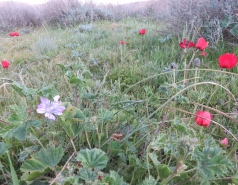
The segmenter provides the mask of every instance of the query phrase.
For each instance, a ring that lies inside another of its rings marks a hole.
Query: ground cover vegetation
[[[32,6],[10,2],[1,4],[0,21],[0,56],[1,60],[0,81],[0,184],[7,185],[54,185],[127,185],[174,185],[199,184],[203,185],[216,184],[238,184],[237,162],[238,156],[238,119],[238,105],[237,30],[238,6],[235,0],[220,1],[216,0],[168,0],[166,3],[158,0],[126,5],[96,5],[92,3],[80,3],[76,1],[53,0],[42,6]]]

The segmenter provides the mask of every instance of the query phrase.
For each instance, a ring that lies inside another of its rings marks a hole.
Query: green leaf
[[[10,139],[14,137],[20,141],[21,141],[25,140],[26,136],[26,131],[27,133],[28,128],[32,126],[37,127],[42,124],[41,123],[41,122],[37,120],[30,120],[22,124],[15,124],[15,125],[13,124],[9,126],[3,128],[0,132],[0,136],[7,139]]]
[[[51,147],[47,149],[42,148],[40,151],[32,155],[33,158],[38,160],[48,165],[53,168],[54,167],[56,166],[61,159],[64,153],[62,146],[58,146],[56,149],[53,147]]]
[[[63,113],[60,117],[61,119],[65,121],[65,120],[70,119],[72,119],[76,113],[76,110],[71,104],[67,103],[62,103],[62,106],[66,107],[66,108]]]
[[[47,167],[42,170],[40,170],[36,171],[36,170],[31,173],[32,172],[24,172],[23,176],[22,174],[22,179],[24,179],[24,181],[32,181],[47,173],[51,171],[52,170],[48,167]]]
[[[73,119],[72,119],[68,121],[64,121],[61,119],[60,118],[60,122],[62,126],[67,134],[71,139],[74,138],[83,130],[86,123],[79,123]]]
[[[124,152],[124,150],[123,150],[119,141],[111,141],[109,145],[111,153],[113,154],[114,152],[116,154],[120,152]]]
[[[8,119],[8,123],[9,122],[12,124],[20,124],[24,123],[25,119],[26,118],[23,118],[18,115],[14,113],[13,115],[12,113]]]
[[[82,111],[79,109],[75,107],[74,107],[70,104],[69,104],[64,112],[59,119],[62,126],[67,134],[71,139],[74,138],[83,130],[86,123],[79,123],[83,121],[84,121],[85,117]]]
[[[75,118],[79,121],[83,121],[85,118],[85,116],[83,112],[79,109],[75,107],[74,106],[75,112],[74,118]]]
[[[15,128],[18,126],[12,124],[12,125],[2,128],[2,130],[0,132],[0,136],[3,138],[10,139],[8,138],[13,138],[15,132]]]
[[[207,178],[203,178],[200,184],[201,185],[210,185],[210,183],[208,179]]]
[[[161,164],[158,160],[157,157],[157,155],[155,153],[149,153],[149,156],[156,167],[157,166]]]
[[[49,85],[49,86],[44,87],[39,90],[39,95],[49,99],[53,99],[53,97],[59,94],[56,90],[53,85]]]
[[[231,25],[229,26],[232,27],[229,31],[230,31],[230,33],[236,37],[238,36],[238,25],[236,24]]]
[[[61,146],[60,146],[57,148],[51,147],[47,149],[42,148],[41,150],[32,155],[32,159],[28,160],[27,160],[22,164],[21,169],[24,173],[22,177],[25,181],[30,181],[34,180],[39,177],[52,170],[58,163],[61,159],[63,155],[63,150]]]
[[[163,149],[164,145],[165,144],[167,139],[165,134],[164,133],[160,133],[151,143],[150,145],[153,150],[158,151],[162,149]]]
[[[87,168],[81,168],[79,171],[79,179],[84,180],[86,184],[87,183],[92,182],[96,180],[97,176],[96,172],[92,171]]]
[[[150,176],[144,180],[143,181],[141,184],[142,185],[157,185],[157,181],[151,176]]]
[[[81,98],[83,99],[81,100],[91,100],[95,98],[95,95],[92,93],[84,93]]]
[[[232,179],[232,183],[235,183],[233,184],[238,185],[238,173],[237,173],[231,177]]]
[[[64,112],[60,117],[59,119],[62,126],[67,134],[71,139],[74,138],[83,130],[86,123],[79,123],[85,120],[85,117],[82,111],[79,109],[75,107],[74,107],[70,104],[64,107],[67,107]]]
[[[76,76],[74,75],[72,75],[69,79],[69,81],[71,84],[80,85],[84,84],[84,81]]]
[[[103,182],[109,185],[128,185],[128,184],[124,182],[122,177],[121,177],[114,171],[110,171],[110,175],[108,175],[104,178],[102,182]]]
[[[11,174],[12,178],[12,181],[14,185],[19,185],[19,181],[15,170],[12,164],[12,162],[10,158],[9,154],[7,151],[8,158],[10,165]]]
[[[24,85],[17,82],[13,82],[11,85],[12,87],[20,96],[31,97],[35,96],[37,91],[35,89],[29,88],[28,88]]]
[[[198,167],[198,172],[204,177],[202,178],[212,179],[216,177],[221,177],[226,175],[226,174],[230,171],[228,170],[233,168],[232,162],[228,160],[226,156],[223,155],[223,153],[222,149],[215,147],[206,147],[202,149],[198,148],[194,153],[194,156],[197,161]]]
[[[24,104],[20,102],[19,105],[9,105],[9,108],[12,109],[13,113],[8,119],[9,122],[12,123],[21,124],[27,120],[26,109]]]
[[[171,173],[172,175],[172,172],[167,165],[163,164],[162,164],[158,166],[159,176],[162,178],[167,178]]]
[[[133,152],[131,153],[135,153],[138,151],[136,149],[131,142],[127,141],[126,143],[128,151]]]
[[[31,145],[33,146],[25,147],[23,149],[23,151],[22,149],[18,155],[19,159],[18,157],[19,162],[23,163],[25,160],[29,155],[38,151],[38,146],[36,145]]]
[[[100,170],[105,168],[109,159],[108,158],[106,155],[106,153],[99,149],[95,148],[90,150],[88,149],[84,149],[79,152],[76,158],[76,160],[82,163],[83,167],[94,168],[96,168]]]
[[[99,110],[99,115],[98,120],[101,122],[105,123],[109,122],[113,122],[114,120],[114,114],[110,111],[107,109],[104,108]]]
[[[181,132],[185,134],[187,133],[187,129],[186,124],[185,124],[179,119],[177,118],[176,117],[172,123],[173,127],[172,128],[177,131]]]
[[[5,154],[3,153],[7,152],[7,149],[11,147],[11,144],[6,143],[2,142],[0,142],[0,155]]]
[[[60,67],[61,70],[64,74],[67,70],[67,69],[64,65],[60,64],[55,64]]]
[[[41,161],[36,160],[32,159],[29,160],[27,160],[22,164],[21,169],[22,171],[27,172],[33,173],[36,172],[42,172],[49,166]]]

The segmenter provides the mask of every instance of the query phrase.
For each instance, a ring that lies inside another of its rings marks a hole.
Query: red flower
[[[202,51],[201,54],[201,56],[205,57],[207,54],[206,52]]]
[[[196,123],[200,126],[208,127],[209,126],[212,119],[212,115],[208,112],[206,111],[204,112],[201,110],[197,112],[195,119]]]
[[[123,45],[124,43],[124,41],[122,39],[119,43],[119,44]]]
[[[19,33],[17,32],[10,32],[10,34],[8,34],[12,37],[17,36],[19,36]]]
[[[182,49],[194,47],[196,45],[192,42],[191,42],[185,38],[184,37],[184,41],[179,43],[179,45]]]
[[[7,60],[3,60],[1,63],[3,68],[8,68],[10,64]]]
[[[208,46],[209,42],[205,42],[207,41],[202,37],[200,38],[199,38],[195,46],[196,48],[202,51]]]
[[[146,33],[146,29],[142,28],[144,29],[139,30],[139,34],[141,35],[145,35]]]
[[[224,68],[231,69],[237,64],[237,59],[236,55],[233,54],[235,53],[229,54],[231,53],[227,53],[222,55],[218,58],[220,68]]]
[[[119,43],[119,44],[124,45],[124,44],[128,45],[130,43],[128,42],[124,42],[122,39]]]
[[[220,141],[221,145],[225,146],[228,145],[228,138],[224,138],[224,139]]]
[[[15,36],[15,34],[16,33],[12,32],[9,34],[11,37]]]

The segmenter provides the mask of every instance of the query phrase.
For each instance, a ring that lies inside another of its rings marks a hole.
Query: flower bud
[[[224,138],[224,139],[220,141],[221,145],[226,146],[228,145],[228,138]]]
[[[170,69],[176,69],[177,68],[177,64],[174,62],[173,61],[170,65]]]
[[[201,63],[199,58],[195,58],[194,61],[194,67],[200,67]]]

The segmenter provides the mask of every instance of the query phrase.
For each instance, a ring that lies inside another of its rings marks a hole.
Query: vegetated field
[[[221,69],[218,64],[218,57],[227,52],[237,54],[237,46],[229,47],[223,42],[219,42],[216,48],[207,47],[204,51],[208,54],[203,58],[200,51],[194,47],[181,49],[180,44],[186,36],[162,35],[160,31],[164,26],[161,22],[145,16],[132,16],[116,20],[99,20],[90,22],[86,21],[72,26],[52,26],[44,23],[39,27],[17,28],[11,31],[18,31],[20,35],[12,38],[7,31],[0,34],[0,55],[2,61],[8,61],[10,65],[6,67],[1,66],[0,84],[0,182],[4,185],[33,184],[46,185],[50,184],[63,185],[89,184],[120,185],[124,184],[145,185],[152,185],[219,184],[238,184],[237,159],[238,134],[237,129],[237,87],[238,83],[237,66],[231,69]],[[197,112],[202,110],[213,117],[196,117]],[[200,65],[193,65],[195,57],[200,59]],[[138,34],[143,28],[147,31],[143,34]],[[199,37],[192,40],[196,44]],[[60,95],[59,101],[53,98]],[[53,115],[56,121],[49,119]],[[188,67],[190,60],[192,65]],[[205,127],[201,126],[206,123]]]

